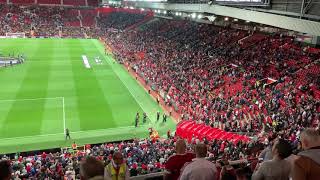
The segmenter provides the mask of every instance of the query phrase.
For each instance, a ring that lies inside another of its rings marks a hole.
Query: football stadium
[[[69,129],[71,137],[81,144],[117,140],[129,139],[133,137],[145,137],[148,133],[148,127],[158,127],[162,130],[169,127],[173,127],[174,123],[161,124],[156,122],[156,113],[162,111],[158,104],[151,97],[121,65],[115,63],[113,57],[105,54],[104,47],[98,40],[90,39],[3,39],[1,49],[3,54],[23,54],[25,59],[23,64],[4,69],[1,73],[1,80],[2,84],[0,101],[1,111],[1,152],[7,152],[33,150],[40,148],[50,148],[70,145],[71,141],[65,141],[64,137],[65,129]],[[135,116],[138,111],[142,115],[144,111],[150,116],[146,123],[142,123],[135,129]]]
[[[320,173],[320,0],[312,0],[120,0],[0,0],[0,180],[52,180],[130,180],[150,179],[159,180],[248,180],[273,179],[318,180]]]

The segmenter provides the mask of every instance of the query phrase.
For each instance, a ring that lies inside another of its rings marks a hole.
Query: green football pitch
[[[156,111],[163,112],[159,106],[125,69],[110,56],[104,55],[104,46],[97,40],[89,39],[0,39],[0,51],[1,55],[15,54],[23,54],[26,58],[25,63],[9,67],[0,68],[0,154],[14,152],[44,149],[59,147],[69,147],[74,141],[78,144],[97,143],[130,139],[137,137],[147,137],[149,127],[153,127],[163,136],[168,129],[174,130],[175,124],[171,119],[166,123],[156,122]],[[147,122],[143,125],[141,117],[138,129],[133,126],[136,112],[149,114]],[[65,140],[64,133],[65,127],[70,130],[72,140]],[[84,55],[88,60],[90,68],[86,67],[84,61]],[[94,57],[100,57],[101,61],[96,61]]]

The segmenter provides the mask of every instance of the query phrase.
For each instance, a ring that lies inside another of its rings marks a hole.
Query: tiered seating
[[[61,3],[61,1],[59,0],[37,0],[38,4],[46,4],[51,5],[52,4],[57,5]]]
[[[103,162],[104,164],[108,164],[112,158],[112,154],[114,151],[118,151],[122,153],[129,168],[131,177],[151,173],[163,171],[168,158],[175,153],[174,143],[178,140],[176,138],[171,138],[158,140],[152,139],[137,139],[133,141],[116,142],[112,142],[99,145],[85,145],[85,150],[79,150],[75,153],[63,152],[65,153],[59,152],[54,153],[50,152],[44,152],[30,153],[26,155],[22,154],[15,158],[6,156],[2,157],[3,160],[9,160],[13,167],[13,177],[24,179],[45,179],[44,177],[51,179],[63,179],[67,177],[72,178],[72,176],[79,177],[80,160],[88,156],[92,156]],[[229,160],[235,160],[252,157],[248,153],[252,152],[253,148],[261,147],[260,143],[250,143],[241,142],[235,143],[233,142],[216,140],[208,142],[208,146],[214,147],[209,149],[211,161],[214,161],[221,157],[228,157]],[[192,146],[188,145],[186,151],[193,153]],[[195,138],[189,143],[194,144],[196,140]],[[201,138],[201,140],[197,139],[197,141],[203,141]],[[234,149],[231,152],[230,149]]]
[[[290,139],[291,144],[298,145],[296,135],[305,127],[316,126],[319,120],[319,101],[320,97],[319,82],[320,67],[319,62],[320,54],[318,49],[303,48],[293,42],[291,37],[284,37],[254,33],[248,36],[248,32],[205,24],[201,24],[184,20],[155,20],[132,31],[122,31],[131,26],[141,21],[147,16],[143,14],[134,14],[126,12],[113,12],[109,14],[102,14],[98,22],[102,30],[90,28],[80,29],[80,22],[78,18],[79,9],[38,7],[27,7],[22,10],[17,6],[2,6],[0,13],[0,33],[29,31],[32,24],[35,28],[35,35],[52,37],[58,35],[58,27],[62,26],[62,36],[83,38],[85,34],[94,37],[106,36],[106,41],[111,47],[116,58],[131,68],[129,72],[140,76],[148,85],[152,89],[159,94],[166,106],[170,106],[181,115],[182,122],[178,126],[177,135],[187,138],[193,144],[201,140],[208,144],[210,157],[215,161],[219,158],[234,160],[253,157],[258,157],[251,150],[262,145],[262,141],[253,141],[239,133],[250,134],[258,138],[257,134],[263,130],[269,133],[279,131],[283,139]],[[116,149],[123,153],[131,170],[137,170],[139,174],[149,173],[163,169],[164,163],[173,152],[175,137],[159,141],[155,139],[150,139],[133,142],[109,143],[93,147],[87,147],[85,152],[81,151],[73,155],[69,153],[46,154],[20,157],[11,161],[14,167],[15,175],[21,178],[39,179],[50,178],[61,179],[69,170],[71,163],[77,170],[79,166],[78,161],[87,155],[92,155],[107,163],[110,159],[112,152]],[[83,26],[93,27],[95,11],[91,10],[81,10]],[[84,1],[76,2],[69,0],[65,0],[68,4],[79,6]],[[26,9],[33,12],[32,16],[23,14]],[[104,29],[109,30],[105,35]]]
[[[33,4],[36,2],[33,0],[10,0],[11,3],[16,4]]]
[[[8,32],[25,32],[27,36],[39,36],[46,37],[55,36],[78,37],[84,37],[84,33],[80,29],[80,20],[78,14],[79,10],[71,8],[66,8],[54,6],[47,7],[43,6],[26,6],[22,8],[16,5],[0,5],[1,11],[0,23],[2,27],[0,30],[0,34],[3,35]],[[92,21],[86,20],[94,13],[90,11],[85,17],[85,25],[93,25]],[[88,32],[92,37],[98,37],[95,34]],[[25,11],[29,11],[33,13],[24,13]],[[59,32],[62,27],[62,34]],[[91,29],[86,29],[86,31],[91,31]],[[31,33],[31,26],[33,29]],[[99,34],[99,32],[94,32]],[[10,15],[6,14],[10,13]]]
[[[297,76],[300,78],[296,79],[297,83],[297,85],[304,85],[308,83],[311,83],[319,85],[320,66],[320,63],[316,63],[306,67],[305,68],[298,72]]]
[[[239,141],[244,142],[249,142],[250,138],[246,136],[240,135],[233,133],[226,132],[222,130],[217,128],[213,128],[209,126],[207,126],[203,124],[198,124],[193,121],[184,121],[177,125],[177,127],[176,134],[180,137],[184,138],[190,141],[194,138],[201,139],[205,138],[210,141],[219,140],[229,141],[234,143],[238,143]]]
[[[88,4],[88,6],[97,7],[98,7],[99,3],[99,1],[97,0],[87,0]]]
[[[86,4],[85,5],[85,0],[63,0],[63,5],[79,6],[85,6]]]
[[[78,19],[79,14],[77,9],[69,9],[63,12],[65,13],[62,14],[64,25],[67,26],[79,27],[80,26],[80,22],[79,17]]]
[[[85,27],[94,27],[95,25],[95,18],[97,15],[96,11],[93,9],[88,9],[86,10],[81,10],[82,21],[82,25]]]
[[[258,42],[260,42],[267,37],[266,35],[258,33],[253,33],[253,34],[241,40],[240,43],[244,49],[245,48],[248,47]]]
[[[263,79],[270,77],[276,80],[289,76],[298,69],[309,63],[314,62],[319,56],[305,54],[300,47],[292,43],[291,38],[258,34],[251,35],[245,42],[242,38],[246,36],[246,32],[230,29],[224,29],[204,24],[198,24],[186,21],[160,20],[148,24],[136,33],[127,32],[120,35],[110,32],[107,38],[110,45],[114,47],[117,58],[129,60],[132,68],[154,89],[164,95],[164,101],[182,115],[182,119],[204,122],[214,127],[219,127],[228,131],[260,131],[263,124],[271,128],[275,123],[284,124],[287,128],[289,123],[293,126],[294,122],[280,114],[275,115],[275,112],[286,112],[288,107],[295,103],[314,104],[314,100],[306,99],[301,99],[296,86],[287,82],[285,86],[279,84],[275,87],[267,84],[274,81],[264,83]],[[315,116],[309,116],[310,120],[304,126],[312,124]],[[257,86],[256,81],[261,80],[261,86]],[[287,45],[295,48],[289,51]],[[280,116],[280,120],[276,120],[275,116]],[[241,38],[243,43],[237,44]],[[293,67],[297,68],[292,72]],[[295,98],[286,98],[290,96]]]
[[[145,14],[135,14],[123,12],[119,13],[113,13],[106,15],[109,19],[105,21],[100,18],[100,27],[104,27],[101,32],[100,28],[96,29],[96,10],[92,9],[80,9],[68,7],[51,6],[47,7],[43,6],[25,6],[22,8],[16,5],[0,5],[0,24],[1,22],[0,34],[4,35],[9,32],[25,32],[27,36],[65,36],[69,37],[74,35],[74,37],[94,37],[103,36],[104,28],[111,28],[123,30],[129,26],[138,22],[144,19]],[[80,27],[81,21],[84,28],[81,31]],[[39,1],[39,3],[48,3],[45,1]],[[24,13],[27,11],[32,13]],[[60,31],[62,27],[62,35]],[[34,29],[31,31],[31,26]],[[53,0],[51,3],[55,3]]]
[[[145,14],[135,14],[124,12],[113,12],[105,14],[103,13],[100,14],[99,23],[100,27],[107,28],[111,28],[116,29],[123,30],[127,27],[136,23],[143,20],[145,16]]]

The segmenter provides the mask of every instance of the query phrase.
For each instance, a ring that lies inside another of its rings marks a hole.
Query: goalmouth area
[[[153,127],[163,136],[169,128],[173,132],[176,124],[170,120],[165,123],[156,120],[156,112],[160,111],[162,116],[162,109],[126,70],[123,66],[119,64],[110,56],[104,54],[104,47],[98,40],[90,39],[0,39],[0,51],[3,55],[8,54],[24,54],[26,58],[25,63],[19,65],[0,68],[0,154],[35,150],[64,147],[69,147],[74,142],[80,145],[132,139],[136,137],[148,137],[148,128]],[[134,127],[135,116],[138,111],[141,118],[144,111],[148,114],[147,123],[143,123],[140,117],[139,128]],[[71,140],[65,140],[65,128],[70,129]]]

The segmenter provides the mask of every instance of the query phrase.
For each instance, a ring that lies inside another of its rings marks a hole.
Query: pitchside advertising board
[[[0,38],[25,38],[25,33],[6,33],[6,35],[4,36],[0,36]]]

